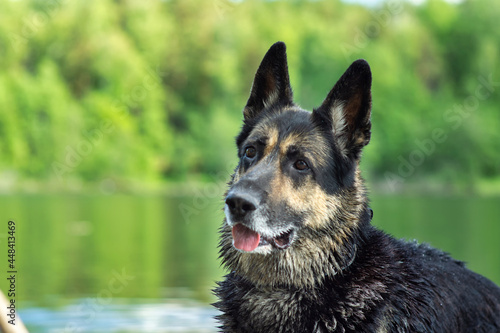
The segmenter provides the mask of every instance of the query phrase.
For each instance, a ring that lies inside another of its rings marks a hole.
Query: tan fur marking
[[[345,134],[348,129],[347,128],[348,125],[345,112],[346,112],[346,108],[345,104],[337,100],[333,105],[331,109],[332,120],[333,128],[334,135],[336,136],[341,151],[345,156],[348,153],[347,148],[348,143]]]
[[[264,124],[260,124],[260,125],[253,129],[248,138],[247,141],[251,141],[263,138],[267,139],[266,146],[264,150],[264,157],[271,153],[278,141],[279,135],[278,129],[273,126]]]
[[[299,135],[295,134],[290,134],[280,142],[280,152],[283,156],[286,153],[290,146],[302,144],[303,143]]]
[[[335,135],[339,135],[343,133],[345,131],[347,124],[345,114],[345,104],[339,101],[337,101],[333,104],[331,113],[332,117],[333,129]]]
[[[267,138],[268,138],[266,146],[264,152],[264,156],[266,156],[270,154],[275,147],[278,141],[279,135],[278,129],[275,127],[269,127],[267,133]]]
[[[279,172],[273,180],[271,187],[274,200],[286,202],[289,207],[293,207],[300,212],[307,213],[308,217],[305,224],[316,229],[321,229],[327,221],[338,219],[336,215],[341,206],[341,201],[336,197],[329,196],[323,191],[319,185],[310,181],[308,182],[298,190],[294,188],[291,180],[280,172]],[[318,152],[317,156],[305,156],[319,165],[321,167],[327,164],[328,151],[327,148],[318,150],[318,147],[327,147],[327,144],[319,134],[315,133],[314,135],[308,135],[303,138],[299,135],[295,134],[287,136],[280,144],[280,155],[285,155],[290,146],[296,146]]]
[[[309,133],[306,135],[292,134],[283,139],[280,143],[280,152],[281,156],[285,155],[291,146],[297,146],[298,149],[306,151],[305,156],[310,160],[317,164],[315,166],[321,167],[326,166],[329,155],[328,145],[322,136],[318,133]]]

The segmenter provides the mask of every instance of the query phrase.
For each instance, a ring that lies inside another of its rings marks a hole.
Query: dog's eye
[[[253,147],[249,147],[247,148],[246,148],[245,152],[245,156],[248,158],[254,158],[256,155],[256,149]]]
[[[298,170],[303,171],[309,169],[309,168],[308,164],[304,161],[303,160],[299,160],[294,163],[294,168]]]

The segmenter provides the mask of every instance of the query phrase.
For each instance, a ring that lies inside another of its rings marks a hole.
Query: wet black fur
[[[363,189],[355,186],[355,172],[362,148],[370,139],[371,75],[366,62],[356,62],[346,72],[348,80],[340,79],[321,107],[315,110],[311,119],[300,112],[295,113],[281,110],[294,107],[288,76],[284,43],[277,43],[268,52],[257,72],[252,92],[244,112],[245,117],[242,130],[237,139],[239,157],[243,159],[244,149],[242,145],[256,124],[270,118],[277,122],[283,132],[302,129],[306,131],[311,127],[320,128],[323,136],[329,145],[330,159],[325,167],[314,177],[328,195],[341,197],[347,207],[353,203],[340,193],[358,191],[365,200],[359,204],[362,209],[354,215],[357,227],[349,229],[350,235],[340,252],[331,254],[342,268],[334,274],[319,278],[313,286],[303,286],[295,282],[264,285],[257,283],[237,270],[227,240],[227,232],[222,227],[221,255],[226,266],[232,270],[214,291],[219,300],[215,305],[222,313],[218,316],[221,332],[438,332],[500,332],[500,288],[487,279],[467,269],[463,262],[455,260],[445,253],[426,245],[396,239],[370,225],[371,215]],[[348,119],[346,132],[333,136],[331,111],[328,107],[338,100],[357,110],[345,114]],[[277,91],[274,102],[268,106],[265,100],[272,90]],[[339,140],[343,140],[346,148],[343,154]],[[270,271],[266,281],[274,279]],[[310,258],[296,258],[298,262]],[[329,221],[342,224],[347,221]],[[351,96],[361,99],[356,102]]]

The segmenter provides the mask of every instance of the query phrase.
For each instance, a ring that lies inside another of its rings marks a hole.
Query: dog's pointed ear
[[[371,134],[371,83],[372,79],[369,64],[364,60],[355,60],[341,77],[330,92],[320,107],[313,111],[313,117],[320,123],[324,124],[333,130],[334,136],[339,148],[343,155],[354,159],[358,159],[362,148],[369,143]]]
[[[248,121],[254,118],[263,110],[268,106],[276,104],[289,105],[293,104],[292,98],[293,98],[292,90],[290,85],[286,53],[286,45],[282,42],[278,42],[273,44],[264,57],[256,73],[252,86],[251,93],[243,112],[245,121]]]

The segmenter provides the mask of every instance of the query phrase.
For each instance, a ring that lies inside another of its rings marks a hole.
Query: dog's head
[[[361,223],[366,220],[367,201],[358,168],[361,150],[370,141],[371,73],[368,64],[363,60],[355,61],[337,82],[320,107],[311,112],[303,110],[293,103],[284,43],[278,42],[269,49],[257,71],[248,101],[244,109],[244,125],[237,139],[239,162],[227,193],[224,208],[226,219],[222,228],[221,255],[225,263],[230,269],[260,285],[276,285],[291,284],[299,286],[311,285],[329,275],[336,274],[350,262],[355,254],[357,231]]]

